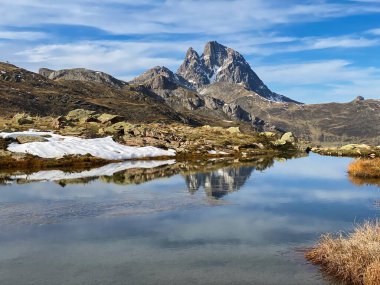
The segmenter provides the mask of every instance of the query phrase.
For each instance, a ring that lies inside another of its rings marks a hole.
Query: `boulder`
[[[35,136],[22,135],[15,137],[16,141],[21,144],[35,142],[46,142],[47,140],[46,138],[39,136]]]
[[[277,135],[273,132],[263,132],[259,134],[262,135],[268,138],[275,138],[276,136]]]
[[[127,133],[132,127],[132,125],[128,123],[124,122],[119,122],[117,123],[112,125],[108,127],[100,128],[99,130],[99,134],[104,135],[102,134],[119,135],[123,135]]]
[[[66,118],[62,116],[60,116],[58,117],[53,119],[51,123],[51,126],[56,129],[59,129],[64,127],[68,125],[68,122]]]
[[[116,115],[104,113],[97,117],[97,119],[98,121],[103,124],[115,124],[120,122],[123,121],[123,117],[119,116],[120,115]]]
[[[226,129],[226,131],[232,134],[241,133],[239,127],[230,127]]]
[[[34,120],[33,119],[30,115],[23,113],[18,113],[13,117],[13,121],[17,124],[21,125],[28,124],[33,124]]]
[[[296,142],[296,138],[294,136],[292,132],[288,132],[284,134],[283,134],[280,140],[281,141],[285,143],[294,143]]]
[[[99,115],[96,114],[95,111],[93,111],[82,109],[76,109],[71,111],[66,115],[66,119],[70,121],[76,121],[85,122],[93,120],[97,120],[96,119]]]

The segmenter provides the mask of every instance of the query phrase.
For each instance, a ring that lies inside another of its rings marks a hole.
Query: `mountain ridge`
[[[60,115],[76,108],[81,108],[121,115],[132,122],[177,122],[194,125],[238,126],[245,130],[292,132],[299,138],[317,143],[329,144],[356,143],[369,143],[380,146],[380,106],[380,100],[365,100],[361,96],[348,103],[300,104],[293,100],[272,100],[249,87],[247,74],[253,72],[251,68],[246,72],[241,68],[249,65],[239,53],[215,42],[208,42],[201,57],[192,47],[188,49],[184,62],[176,73],[163,66],[155,66],[127,83],[103,72],[79,68],[56,70],[42,68],[38,74],[4,63],[0,63],[0,97],[3,102],[0,109],[4,114],[14,114],[14,112],[26,112],[43,115]]]

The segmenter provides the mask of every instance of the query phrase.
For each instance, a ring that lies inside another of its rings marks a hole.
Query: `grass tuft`
[[[350,176],[362,178],[380,178],[380,158],[377,158],[373,159],[360,159],[355,161],[350,164],[348,168],[348,172]]]
[[[313,264],[321,266],[322,271],[336,280],[345,284],[360,284],[369,285],[380,284],[380,221],[367,222],[360,226],[357,226],[352,233],[345,235],[341,233],[334,236],[330,234],[322,236],[317,245],[306,252],[305,257]]]

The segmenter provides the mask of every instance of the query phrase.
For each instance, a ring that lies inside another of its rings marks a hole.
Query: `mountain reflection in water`
[[[273,166],[275,158],[271,157],[264,157],[248,161],[240,161],[228,159],[213,160],[207,161],[177,162],[173,160],[168,161],[138,162],[128,162],[111,164],[98,168],[76,172],[56,170],[41,171],[27,174],[22,173],[0,174],[0,184],[9,184],[16,183],[20,184],[47,181],[53,181],[64,187],[71,184],[86,184],[92,181],[99,180],[100,182],[111,183],[121,185],[142,184],[157,179],[169,177],[180,174],[184,177],[189,192],[193,194],[202,187],[208,197],[216,198],[220,198],[231,192],[237,191],[243,186],[254,170],[262,171],[269,167]]]
[[[193,193],[197,191],[203,186],[207,196],[211,196],[215,198],[220,198],[224,196],[229,193],[237,191],[244,185],[246,181],[250,176],[255,167],[241,167],[235,168],[231,167],[228,167],[207,173],[202,173],[190,174],[185,176],[185,180],[188,187],[190,193]]]

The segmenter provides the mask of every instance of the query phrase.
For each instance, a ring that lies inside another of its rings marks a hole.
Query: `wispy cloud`
[[[51,1],[39,0],[32,1],[18,0],[13,1],[6,0],[2,2],[0,25],[25,26],[54,23],[58,24],[85,25],[94,27],[114,33],[131,34],[140,34],[164,32],[177,33],[192,33],[196,32],[210,34],[232,33],[250,30],[258,30],[279,24],[316,21],[328,18],[343,17],[349,15],[372,13],[380,12],[380,6],[372,3],[359,3],[351,2],[339,4],[316,0],[306,2],[293,0],[286,1],[274,0],[270,1],[258,0],[237,0],[233,1],[225,0],[204,1],[196,0],[192,1],[178,0],[155,1],[151,0],[139,1],[104,1],[96,0],[92,1],[84,0]]]
[[[21,51],[17,52],[10,61],[16,60],[26,62],[31,69],[36,70],[40,67],[44,66],[55,69],[79,67],[105,71],[122,79],[130,79],[137,75],[139,72],[157,65],[164,65],[170,68],[175,68],[180,65],[180,60],[169,56],[171,53],[182,52],[186,49],[185,44],[172,46],[164,42],[155,42],[153,47],[152,43],[136,42],[108,41],[92,41],[90,42],[80,42],[73,44],[64,44],[42,45]],[[159,56],[159,51],[164,48],[167,54]]]
[[[16,40],[20,40],[33,41],[39,40],[47,37],[48,36],[44,33],[40,32],[32,32],[12,31],[1,31],[0,29],[0,39]]]
[[[259,75],[268,83],[277,86],[279,92],[286,94],[290,94],[295,98],[302,100],[306,99],[310,102],[330,101],[334,100],[339,102],[351,100],[358,95],[362,95],[368,98],[379,98],[380,92],[380,68],[366,67],[355,67],[351,62],[344,60],[325,60],[327,61],[308,62],[270,66],[261,66],[256,69]]]

